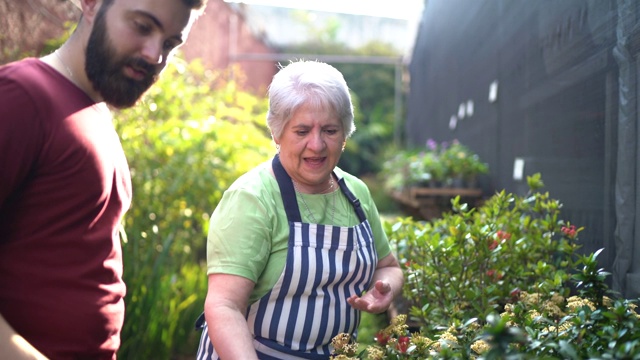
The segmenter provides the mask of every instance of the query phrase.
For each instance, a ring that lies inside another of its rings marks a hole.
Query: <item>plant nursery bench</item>
[[[470,206],[475,207],[479,205],[482,199],[482,190],[479,188],[462,188],[440,187],[410,187],[401,191],[395,191],[390,194],[393,199],[400,204],[402,210],[414,217],[429,220],[440,217],[443,212],[451,210],[451,199],[459,195],[462,203],[466,203]]]

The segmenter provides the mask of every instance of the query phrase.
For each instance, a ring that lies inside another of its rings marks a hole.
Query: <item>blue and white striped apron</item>
[[[303,223],[301,217],[292,181],[282,166],[276,154],[272,162],[275,175],[279,185],[288,219],[290,231],[287,258],[284,270],[273,289],[249,307],[247,314],[247,322],[254,335],[254,343],[259,359],[328,359],[332,351],[330,345],[332,338],[341,333],[355,334],[360,320],[360,312],[352,308],[345,300],[353,294],[361,295],[369,286],[378,261],[370,225],[358,200],[347,187],[343,178],[338,182],[342,191],[354,207],[360,221],[358,225],[350,227]],[[203,329],[197,360],[218,359],[207,333],[207,328],[202,316],[199,322]]]

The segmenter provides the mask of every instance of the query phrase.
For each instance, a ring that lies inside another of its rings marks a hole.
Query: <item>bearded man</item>
[[[109,107],[124,108],[132,106],[156,80],[174,50],[185,41],[193,23],[203,10],[206,0],[80,0],[82,15],[72,36],[55,52],[41,58],[28,58],[0,67],[0,359],[116,359],[124,317],[124,298],[126,290],[122,277],[123,266],[119,232],[122,217],[130,206],[132,190],[129,169],[118,135],[115,131]]]

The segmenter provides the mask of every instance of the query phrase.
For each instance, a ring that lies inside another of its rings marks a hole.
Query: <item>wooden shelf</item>
[[[452,188],[412,187],[402,191],[395,191],[390,194],[393,199],[401,205],[406,212],[413,216],[429,220],[436,217],[440,217],[444,211],[450,210],[450,199],[459,196],[472,206],[476,206],[482,198],[482,190],[478,188]]]
[[[467,196],[474,197],[479,197],[482,193],[481,189],[475,188],[429,188],[413,187],[409,189],[410,198],[411,197],[417,198],[427,196],[439,196],[452,197],[459,196],[463,197]]]

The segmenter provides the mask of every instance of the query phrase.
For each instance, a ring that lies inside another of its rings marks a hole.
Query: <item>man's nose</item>
[[[142,56],[144,60],[150,64],[156,65],[161,64],[164,60],[163,45],[163,41],[160,39],[149,39],[146,41],[142,50]]]

